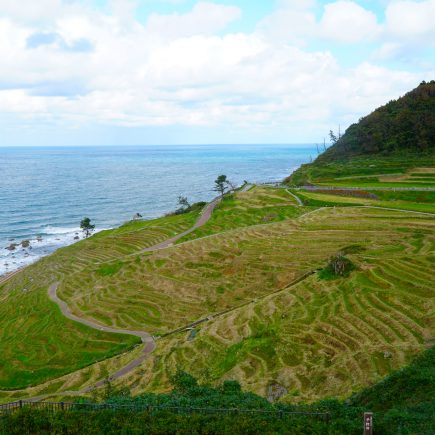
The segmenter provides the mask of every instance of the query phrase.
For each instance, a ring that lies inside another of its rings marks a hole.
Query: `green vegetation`
[[[319,163],[342,159],[343,155],[347,156],[364,155],[388,155],[401,153],[422,154],[433,154],[435,146],[433,132],[435,128],[435,80],[428,83],[423,82],[415,89],[404,96],[377,109],[369,115],[363,118],[356,124],[351,125],[342,137],[318,159]]]
[[[378,209],[361,209],[348,207],[324,209],[298,218],[271,224],[244,228],[189,242],[152,255],[127,277],[105,282],[99,278],[93,280],[91,296],[103,306],[115,306],[117,300],[127,301],[126,312],[133,313],[135,308],[151,301],[161,315],[153,322],[144,318],[145,329],[162,333],[231,307],[235,309],[198,326],[195,337],[189,340],[190,330],[159,339],[156,349],[138,370],[125,377],[119,385],[128,385],[134,394],[168,389],[169,375],[178,365],[189,369],[198,379],[217,382],[230,378],[237,379],[246,389],[265,396],[269,384],[279,383],[287,392],[281,399],[287,402],[314,401],[326,397],[342,397],[384,377],[393,369],[401,367],[426,346],[434,335],[430,320],[434,306],[431,253],[433,236],[433,217]],[[303,273],[323,267],[330,256],[340,251],[357,267],[349,276],[328,280],[321,279],[315,274],[288,288],[288,284]],[[121,326],[142,327],[120,313],[112,313],[110,321]],[[77,310],[76,301],[83,301],[79,312],[88,312],[87,300],[76,292],[74,298],[62,296]],[[144,279],[147,284],[146,299],[138,299],[139,289],[144,288]],[[103,290],[107,285],[111,288],[110,299]],[[158,268],[155,261],[163,259],[166,263]],[[124,288],[126,280],[129,284],[129,292]]]
[[[297,208],[295,199],[287,192],[283,189],[274,189],[256,186],[245,192],[238,192],[230,195],[226,195],[223,200],[216,208],[207,224],[197,229],[192,233],[180,239],[178,243],[235,229],[255,225],[259,225],[282,221],[287,219],[294,218],[310,210],[309,208]]]
[[[0,389],[16,389],[38,384],[74,371],[129,350],[141,341],[136,337],[127,335],[106,333],[89,328],[65,318],[56,305],[49,300],[47,293],[49,286],[58,281],[62,281],[67,275],[79,272],[86,273],[87,268],[93,267],[99,276],[109,277],[116,276],[122,268],[123,262],[120,258],[134,254],[145,248],[168,238],[191,227],[197,218],[199,210],[179,216],[171,216],[150,221],[133,221],[113,230],[103,231],[73,245],[60,249],[53,254],[28,267],[0,287]],[[98,377],[105,377],[103,371]]]
[[[435,213],[435,201],[433,200],[435,192],[425,192],[419,191],[399,192],[371,190],[347,191],[348,195],[343,195],[344,189],[340,187],[340,190],[328,190],[314,191],[298,190],[294,192],[303,202],[306,206],[329,207],[370,206],[416,211],[420,212]]]
[[[361,187],[365,188],[376,187],[435,187],[435,180],[431,177],[425,177],[430,179],[422,181],[412,175],[418,167],[422,174],[434,173],[435,161],[435,156],[422,156],[417,154],[410,156],[393,155],[388,157],[379,155],[367,156],[357,156],[350,158],[343,157],[342,159],[324,162],[317,159],[311,164],[303,165],[289,177],[285,180],[292,185],[303,185],[308,183],[341,187]]]
[[[247,391],[266,397],[273,390],[279,393],[275,397],[281,404],[312,403],[330,397],[342,399],[382,379],[394,370],[403,367],[428,346],[433,337],[434,292],[432,282],[433,217],[384,209],[358,208],[356,204],[384,204],[432,206],[433,192],[392,192],[364,191],[355,197],[345,191],[323,193],[294,190],[306,205],[300,207],[286,189],[255,187],[248,191],[226,195],[207,223],[184,238],[180,244],[148,253],[146,248],[187,230],[198,218],[199,210],[148,221],[134,221],[116,229],[99,233],[81,242],[60,250],[21,272],[0,288],[0,328],[2,332],[0,367],[4,387],[15,388],[32,383],[45,382],[21,392],[0,391],[0,400],[39,395],[55,399],[77,394],[125,366],[140,354],[142,345],[126,353],[138,340],[116,334],[104,334],[66,320],[47,298],[47,287],[59,281],[58,294],[79,317],[117,328],[144,330],[155,335],[162,335],[200,319],[210,318],[191,330],[160,337],[155,350],[135,369],[113,382],[114,389],[128,388],[134,396],[169,391],[176,367],[183,367],[201,381],[218,387],[226,380],[235,378]],[[348,258],[343,273],[330,280],[318,273],[338,251]],[[170,425],[171,416],[150,420],[152,424]],[[253,423],[250,419],[230,420],[226,423],[242,426]],[[215,420],[197,416],[201,424],[217,424]],[[342,409],[338,402],[331,402],[328,409]],[[105,415],[116,420],[119,414]],[[276,431],[284,431],[277,421]],[[184,425],[182,415],[176,424]],[[33,356],[22,361],[22,354]]]
[[[226,381],[214,388],[206,384],[200,385],[196,379],[187,373],[178,370],[171,378],[172,392],[164,394],[145,394],[132,398],[127,389],[117,390],[108,385],[103,395],[104,403],[110,406],[121,406],[125,409],[90,411],[81,410],[52,412],[27,408],[4,416],[0,420],[0,431],[10,434],[66,432],[70,434],[101,433],[169,433],[222,433],[243,434],[248,433],[307,434],[360,434],[362,427],[361,413],[370,409],[374,414],[375,433],[392,434],[433,433],[435,428],[434,387],[433,378],[435,374],[435,348],[430,348],[406,368],[393,373],[381,382],[363,390],[346,401],[324,400],[308,405],[297,405],[273,404],[263,398],[251,393],[243,392],[238,382]],[[320,412],[329,414],[329,418],[324,415],[287,415],[286,412]],[[234,412],[202,412],[191,409],[234,409]],[[237,408],[254,410],[249,414],[237,412]],[[142,411],[127,409],[139,406]],[[177,411],[169,407],[180,407]],[[159,410],[155,407],[168,407]]]
[[[329,280],[336,279],[340,277],[346,277],[355,269],[355,265],[347,258],[345,257],[344,253],[340,252],[330,258],[327,266],[319,271],[319,278],[322,279]]]
[[[1,327],[0,332],[0,389],[11,389],[22,388],[44,382],[48,379],[60,376],[132,348],[136,344],[140,342],[136,337],[119,334],[111,334],[91,329],[65,318],[55,304],[48,300],[46,294],[47,288],[33,288],[25,291],[21,288],[12,291],[3,299],[0,308]]]
[[[375,187],[380,186],[435,187],[434,173],[435,141],[433,134],[435,130],[435,80],[428,83],[423,83],[415,89],[404,96],[381,107],[348,128],[345,134],[341,137],[312,163],[303,165],[287,179],[288,184],[297,185],[312,183],[327,184],[337,186],[356,186]]]
[[[91,222],[90,218],[86,217],[80,222],[80,227],[83,231],[86,237],[90,237],[88,236],[94,231],[95,227],[95,225],[91,224]]]

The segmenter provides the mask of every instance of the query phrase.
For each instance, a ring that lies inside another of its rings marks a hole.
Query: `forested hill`
[[[369,115],[363,118],[357,123],[350,126],[339,140],[323,154],[318,157],[317,163],[343,159],[355,156],[372,155],[386,156],[391,155],[417,153],[432,154],[435,150],[435,80],[428,83],[423,82],[416,88],[402,97],[387,104],[377,109]]]

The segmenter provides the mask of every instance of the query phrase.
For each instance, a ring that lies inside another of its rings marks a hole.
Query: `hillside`
[[[435,80],[428,83],[423,82],[418,87],[397,100],[391,101],[349,127],[341,138],[323,153],[311,164],[302,165],[300,169],[294,172],[287,180],[290,184],[300,185],[308,182],[313,183],[333,180],[337,177],[370,177],[375,182],[377,176],[394,176],[389,181],[405,181],[393,179],[411,172],[412,168],[434,166],[435,152]],[[424,171],[416,171],[419,173],[410,178],[421,185],[426,182],[431,184],[434,180],[429,177]]]
[[[36,396],[51,398],[90,394],[94,386],[116,373],[115,387],[128,387],[134,395],[169,390],[171,377],[177,367],[183,367],[201,380],[217,384],[227,379],[237,379],[246,390],[265,396],[277,390],[279,400],[286,402],[311,402],[327,397],[344,397],[375,382],[404,365],[429,346],[434,335],[432,319],[434,304],[432,273],[433,216],[408,211],[430,211],[433,203],[433,193],[409,192],[396,202],[389,194],[379,199],[331,196],[321,199],[311,195],[324,195],[277,188],[255,186],[249,190],[226,196],[205,224],[172,244],[156,251],[151,248],[193,227],[199,216],[199,211],[142,222],[136,222],[102,233],[63,249],[25,269],[0,285],[1,310],[0,401]],[[329,280],[320,272],[337,252],[344,252],[355,268],[349,275]],[[48,291],[55,284],[59,298],[65,302],[74,316],[92,327],[65,318],[48,296]],[[127,331],[143,331],[155,336],[155,349],[151,351]],[[360,208],[361,202],[372,208]]]
[[[374,413],[374,425],[377,433],[388,434],[406,433],[433,434],[435,426],[434,388],[433,384],[435,348],[431,348],[417,358],[405,369],[394,372],[384,380],[343,401],[325,400],[308,405],[273,404],[264,398],[251,393],[244,392],[237,381],[226,381],[213,387],[200,382],[188,373],[179,370],[171,379],[171,392],[162,394],[147,393],[132,398],[128,389],[115,389],[108,383],[96,403],[85,398],[64,404],[54,404],[24,403],[24,409],[17,408],[13,413],[4,413],[0,419],[0,432],[21,435],[24,428],[30,433],[56,433],[61,429],[69,434],[99,433],[116,434],[121,432],[142,433],[162,433],[175,432],[179,434],[206,433],[229,433],[234,434],[261,433],[322,435],[328,433],[352,435],[361,434],[361,414],[369,409]]]

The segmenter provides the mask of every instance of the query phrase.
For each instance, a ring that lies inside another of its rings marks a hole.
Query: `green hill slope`
[[[286,180],[291,184],[303,184],[309,182],[313,183],[333,180],[339,177],[371,177],[370,181],[375,182],[377,176],[400,176],[417,167],[434,167],[435,147],[435,80],[428,83],[423,82],[415,89],[395,101],[391,101],[349,127],[341,138],[316,159],[312,164],[304,165]],[[426,182],[432,186],[435,180],[432,175],[419,170],[417,174],[412,174],[413,181],[419,185]]]

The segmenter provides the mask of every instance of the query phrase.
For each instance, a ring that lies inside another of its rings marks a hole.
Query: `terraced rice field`
[[[87,268],[96,269],[103,275],[110,275],[122,265],[123,259],[134,258],[142,250],[165,240],[190,228],[198,218],[198,211],[187,214],[167,217],[145,222],[131,222],[117,229],[101,232],[86,240],[63,249],[20,272],[4,285],[0,284],[1,306],[0,329],[2,336],[0,348],[0,388],[21,388],[30,384],[35,385],[46,380],[72,371],[131,348],[137,341],[135,337],[100,333],[64,319],[55,305],[50,302],[46,294],[48,288],[53,282],[61,281],[70,274],[79,273],[86,275]],[[275,192],[267,200],[272,204],[276,203]],[[286,205],[292,203],[292,199],[287,198],[283,201]],[[262,200],[263,205],[268,194],[264,194]],[[143,259],[148,254],[142,254]]]
[[[266,297],[198,326],[195,337],[188,331],[159,340],[157,349],[137,372],[124,381],[134,392],[162,390],[168,387],[167,376],[179,365],[206,382],[225,379],[238,379],[244,387],[264,395],[271,385],[284,387],[287,392],[283,400],[308,401],[331,396],[340,397],[378,380],[394,369],[403,366],[417,353],[434,342],[434,313],[433,264],[434,222],[431,218],[378,210],[358,209],[328,210],[302,218],[303,236],[296,239],[296,246],[303,242],[303,251],[312,267],[318,260],[306,246],[310,244],[307,234],[311,233],[311,243],[327,255],[325,235],[341,239],[343,244],[357,243],[366,248],[349,256],[358,267],[349,278],[326,281],[319,279],[317,274],[290,288]],[[283,257],[282,245],[277,247],[278,256]],[[261,285],[264,294],[271,289],[265,284]],[[272,254],[263,252],[263,261]],[[295,258],[301,267],[304,260]],[[293,243],[284,237],[289,247]],[[256,235],[257,243],[262,239]]]
[[[117,328],[140,329],[159,335],[211,315],[210,320],[198,326],[195,333],[183,332],[158,339],[156,350],[137,368],[114,384],[131,387],[133,393],[168,389],[168,376],[179,364],[205,382],[237,379],[248,389],[265,395],[271,386],[286,388],[285,400],[313,400],[330,396],[343,396],[382,377],[395,368],[402,366],[434,340],[434,294],[432,282],[434,230],[435,220],[430,216],[386,210],[351,207],[333,208],[299,207],[284,189],[255,188],[245,193],[240,192],[223,203],[207,224],[192,235],[195,239],[152,253],[140,251],[191,227],[198,214],[180,215],[143,223],[132,223],[61,250],[19,273],[0,289],[0,388],[21,386],[29,382],[42,384],[22,392],[0,392],[0,400],[43,394],[59,397],[74,394],[104,378],[135,358],[140,348],[125,352],[137,343],[135,338],[99,332],[66,320],[45,294],[50,283],[60,282],[58,294],[78,316]],[[324,266],[329,256],[351,246],[349,257],[358,268],[348,277],[325,282],[315,273],[296,285],[287,287],[295,278]]]
[[[383,191],[371,190],[355,192],[354,196],[349,195],[345,196],[336,194],[332,191],[319,192],[317,191],[295,190],[294,193],[307,205],[315,205],[320,206],[324,205],[331,206],[335,204],[340,206],[361,205],[367,205],[379,207],[393,208],[407,210],[431,213],[435,213],[435,192],[429,191],[413,191],[405,192]],[[362,193],[370,194],[376,197],[376,199],[361,196]],[[340,189],[342,192],[346,189]]]
[[[81,317],[97,319],[101,323],[121,328],[143,328],[154,334],[161,334],[194,321],[204,316],[215,313],[256,298],[283,287],[303,273],[322,266],[330,256],[347,246],[357,244],[372,249],[377,246],[387,246],[391,248],[403,242],[404,234],[396,228],[405,218],[395,219],[395,212],[353,209],[349,210],[338,209],[322,211],[296,219],[270,224],[248,227],[196,240],[143,257],[126,259],[112,275],[102,275],[99,268],[89,269],[84,272],[70,275],[64,279],[58,291],[59,296],[66,301],[72,310]],[[421,218],[407,217],[413,222]]]
[[[226,196],[222,202],[215,209],[211,218],[207,224],[179,240],[179,243],[221,232],[254,225],[277,222],[296,217],[310,210],[309,208],[296,208],[297,202],[285,189],[274,189],[267,187],[255,186],[245,192],[238,192],[232,195]]]
[[[65,319],[56,305],[48,299],[47,290],[50,285],[65,278],[70,273],[84,272],[89,267],[102,267],[101,262],[107,263],[124,257],[168,238],[191,227],[197,218],[198,212],[189,214],[169,217],[146,222],[133,222],[116,229],[99,233],[89,239],[62,249],[23,270],[6,283],[0,286],[0,389],[11,388],[19,388],[40,383],[48,379],[59,376],[130,349],[141,341],[137,338],[129,335],[112,334],[104,333]]]

